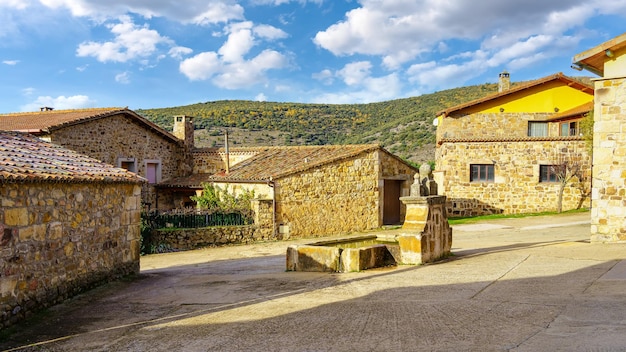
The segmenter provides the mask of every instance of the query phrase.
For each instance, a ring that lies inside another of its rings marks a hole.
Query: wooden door
[[[400,213],[401,205],[399,198],[400,198],[402,181],[394,180],[384,180],[384,192],[383,215],[383,225],[395,225],[400,223],[401,219]]]

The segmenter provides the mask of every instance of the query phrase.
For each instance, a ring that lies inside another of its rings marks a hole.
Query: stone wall
[[[542,113],[486,113],[482,114],[467,115],[460,117],[445,117],[444,120],[437,129],[437,140],[446,139],[479,139],[528,137],[528,121],[543,120],[552,114]],[[558,136],[558,130],[550,129],[552,134],[555,130]]]
[[[626,78],[613,78],[611,79],[600,79],[595,82],[594,144],[593,149],[593,183],[591,221],[591,241],[621,241],[626,240],[626,135]]]
[[[141,192],[140,185],[105,183],[37,183],[29,184],[12,183],[0,185],[1,206],[0,212],[0,323],[4,326],[10,325],[40,309],[62,301],[95,285],[125,275],[139,272]]]
[[[376,150],[296,174],[275,181],[275,193],[277,208],[277,220],[279,235],[285,238],[294,237],[298,238],[334,235],[377,228],[382,225],[382,215],[380,211],[382,202],[382,191],[383,185],[381,177],[385,176],[406,180],[403,188],[408,190],[415,170],[393,157],[387,157],[386,153],[380,150]]]
[[[156,246],[164,245],[165,247],[177,250],[189,250],[209,246],[215,246],[250,243],[258,241],[270,241],[278,239],[274,231],[273,206],[273,201],[265,199],[256,199],[252,201],[252,209],[255,214],[254,225],[242,226],[228,226],[210,227],[194,229],[167,229],[157,230],[152,233],[151,242],[150,244]]]
[[[448,215],[453,217],[460,216],[472,216],[496,213],[504,213],[508,214],[553,211],[557,209],[559,182],[539,182],[540,165],[556,165],[561,159],[580,163],[588,178],[584,183],[572,182],[564,189],[563,202],[563,210],[589,206],[588,194],[590,189],[589,174],[591,161],[587,151],[587,147],[584,140],[543,140],[545,141],[503,142],[466,142],[444,143],[437,148],[437,171],[443,175],[443,181],[439,186],[439,194],[448,196]],[[494,164],[495,182],[470,182],[470,164]]]
[[[188,175],[191,171],[191,160],[190,155],[181,144],[176,143],[140,125],[130,117],[121,114],[74,125],[53,131],[50,138],[51,142],[115,166],[119,166],[118,158],[134,158],[136,167],[135,173],[146,178],[146,160],[156,160],[161,162],[161,179],[165,180],[170,178]],[[153,187],[145,186],[144,201],[156,204]]]

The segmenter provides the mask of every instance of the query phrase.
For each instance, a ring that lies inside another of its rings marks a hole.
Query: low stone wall
[[[7,326],[25,318],[36,311],[60,302],[99,284],[122,276],[139,272],[141,186],[131,184],[92,183],[80,184],[54,183],[40,183],[26,184],[10,183],[0,185],[0,269],[0,326]]]
[[[212,227],[193,229],[167,229],[155,230],[152,234],[151,244],[155,246],[163,246],[175,250],[189,250],[203,247],[214,246],[219,246],[233,244],[244,244],[259,241],[268,241],[277,240],[276,236],[268,236],[267,232],[255,225],[249,225],[247,226],[234,226]]]
[[[164,229],[152,231],[150,243],[143,244],[149,246],[163,246],[170,249],[179,250],[187,250],[210,246],[218,246],[232,244],[239,244],[250,243],[258,241],[271,241],[279,239],[273,230],[274,226],[273,211],[273,201],[270,199],[255,199],[251,201],[252,209],[255,215],[254,220],[254,225],[242,226],[230,226],[210,227],[194,229]]]

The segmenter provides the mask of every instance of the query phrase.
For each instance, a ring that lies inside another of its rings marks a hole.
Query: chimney
[[[225,132],[225,171],[227,175],[229,173],[230,163],[229,147],[228,132],[226,129]]]
[[[499,80],[498,93],[506,91],[510,89],[510,77],[509,73],[505,70],[499,74]]]
[[[183,140],[186,147],[193,148],[194,146],[194,132],[193,117],[188,116],[184,115],[174,116],[174,124],[173,133],[176,138]]]

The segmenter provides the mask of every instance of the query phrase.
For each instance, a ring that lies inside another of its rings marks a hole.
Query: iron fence
[[[154,213],[149,215],[151,227],[155,229],[166,228],[196,228],[218,226],[229,226],[248,225],[253,223],[253,221],[249,216],[245,216],[241,213],[235,212],[221,213],[223,212],[201,213],[195,212],[197,213],[183,213],[179,214],[175,213],[166,213],[158,214]]]

